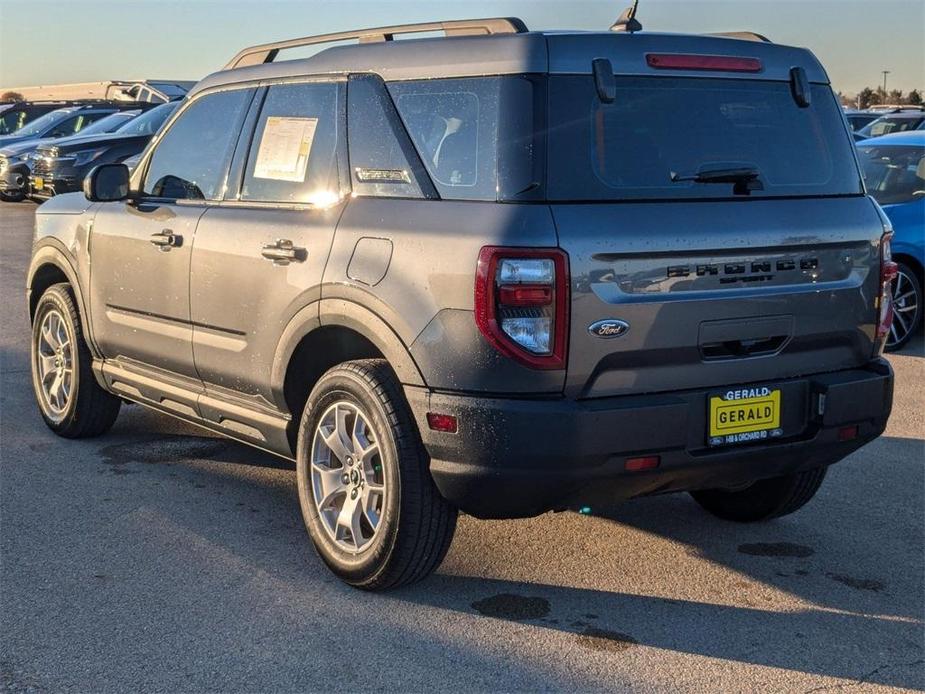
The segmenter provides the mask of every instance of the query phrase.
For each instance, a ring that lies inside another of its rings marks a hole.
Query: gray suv
[[[591,510],[632,497],[686,490],[710,513],[734,521],[760,521],[793,512],[812,498],[830,466],[883,432],[892,402],[892,372],[880,355],[891,320],[889,222],[865,191],[851,140],[825,71],[809,51],[772,44],[758,36],[529,32],[518,19],[491,19],[393,27],[301,39],[245,49],[222,71],[205,78],[147,148],[132,176],[121,163],[96,167],[79,193],[57,196],[39,208],[28,285],[34,391],[43,417],[54,433],[73,438],[99,435],[111,427],[123,401],[138,403],[295,461],[301,507],[311,540],[332,572],[356,587],[379,590],[420,579],[437,568],[449,547],[459,510],[480,518],[517,518],[563,509]],[[355,38],[302,60],[276,61],[283,49]],[[430,36],[395,42],[395,35],[416,31]]]

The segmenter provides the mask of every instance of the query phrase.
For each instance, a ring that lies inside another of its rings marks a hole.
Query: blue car
[[[895,234],[892,244],[893,259],[899,264],[899,273],[894,283],[893,294],[894,319],[887,345],[888,350],[900,349],[921,327],[923,309],[922,290],[925,261],[925,131],[919,130],[892,134],[869,139],[858,144],[858,150],[868,191],[881,205],[893,224]]]

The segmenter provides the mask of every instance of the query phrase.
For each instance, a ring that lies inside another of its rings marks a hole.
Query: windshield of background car
[[[875,137],[883,135],[917,129],[925,120],[925,114],[918,116],[887,116],[877,119],[860,130],[859,133],[867,137]]]
[[[753,169],[763,189],[750,191],[753,197],[856,195],[861,193],[860,177],[839,104],[827,85],[811,85],[811,106],[802,108],[794,101],[789,82],[737,79],[616,76],[616,99],[606,105],[599,100],[592,76],[551,76],[549,80],[549,118],[547,198],[565,201],[638,199],[699,199],[736,197],[733,183],[672,181],[672,175],[687,176],[712,169]]]
[[[16,136],[36,136],[41,134],[50,127],[63,120],[69,115],[73,113],[73,109],[59,109],[45,114],[33,120],[15,132]]]
[[[125,111],[123,112],[113,113],[82,128],[79,133],[82,136],[87,135],[109,133],[114,132],[134,118],[140,112],[134,111]]]
[[[171,102],[156,107],[131,120],[131,121],[118,128],[116,132],[125,135],[154,135],[176,109],[181,102]]]
[[[896,204],[925,199],[925,147],[907,146],[895,146],[859,145],[858,150],[865,181],[869,194],[881,204]]]

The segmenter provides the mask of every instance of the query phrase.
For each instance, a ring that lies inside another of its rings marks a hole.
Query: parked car
[[[64,107],[74,105],[72,102],[59,101],[39,102],[26,102],[0,103],[0,137],[11,134],[42,115]]]
[[[156,107],[107,134],[80,135],[44,143],[36,148],[29,183],[29,197],[38,200],[44,200],[57,194],[79,191],[85,175],[92,167],[105,163],[121,162],[140,153],[158,130],[178,106],[180,102],[169,102]]]
[[[863,127],[854,133],[855,140],[860,141],[873,137],[911,130],[915,130],[925,123],[925,112],[917,110],[910,110],[893,113],[883,116]]]
[[[7,201],[20,201],[28,194],[31,167],[34,162],[37,149],[44,143],[66,141],[73,137],[112,132],[139,114],[142,110],[119,111],[106,115],[80,129],[80,135],[60,138],[49,137],[24,139],[0,148],[0,199]]]
[[[898,264],[898,273],[892,289],[894,317],[886,347],[889,351],[901,348],[921,329],[923,313],[923,268],[925,264],[925,132],[920,130],[872,138],[860,143],[858,148],[867,189],[870,195],[878,201],[891,221],[895,235],[892,243],[894,259]]]
[[[872,122],[882,117],[883,113],[877,113],[869,111],[853,110],[849,110],[845,112],[845,117],[849,125],[852,132],[857,131]]]
[[[729,521],[761,521],[795,512],[817,493],[827,468],[883,433],[891,408],[893,375],[880,353],[889,331],[891,262],[889,220],[863,188],[857,158],[825,71],[809,51],[750,38],[619,32],[529,32],[519,19],[482,19],[369,29],[248,48],[198,85],[145,151],[131,176],[123,164],[98,165],[85,177],[84,194],[57,195],[38,208],[28,287],[34,389],[40,413],[52,431],[70,439],[99,435],[111,427],[126,399],[296,461],[299,500],[308,532],[324,563],[350,585],[378,590],[418,580],[438,567],[449,546],[459,510],[480,518],[517,518],[565,508],[589,511],[640,495],[688,491],[708,511]],[[275,62],[282,49],[352,39],[360,43],[323,50],[309,59]],[[448,36],[392,41],[393,36],[441,31]]]

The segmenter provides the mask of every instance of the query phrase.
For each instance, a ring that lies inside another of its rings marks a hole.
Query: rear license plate
[[[711,395],[709,401],[708,443],[713,446],[727,445],[757,441],[782,435],[780,426],[781,416],[781,390],[764,387],[752,387],[732,389],[723,393]]]
[[[37,190],[42,190],[44,187],[44,179],[41,177],[33,177],[33,188]]]

